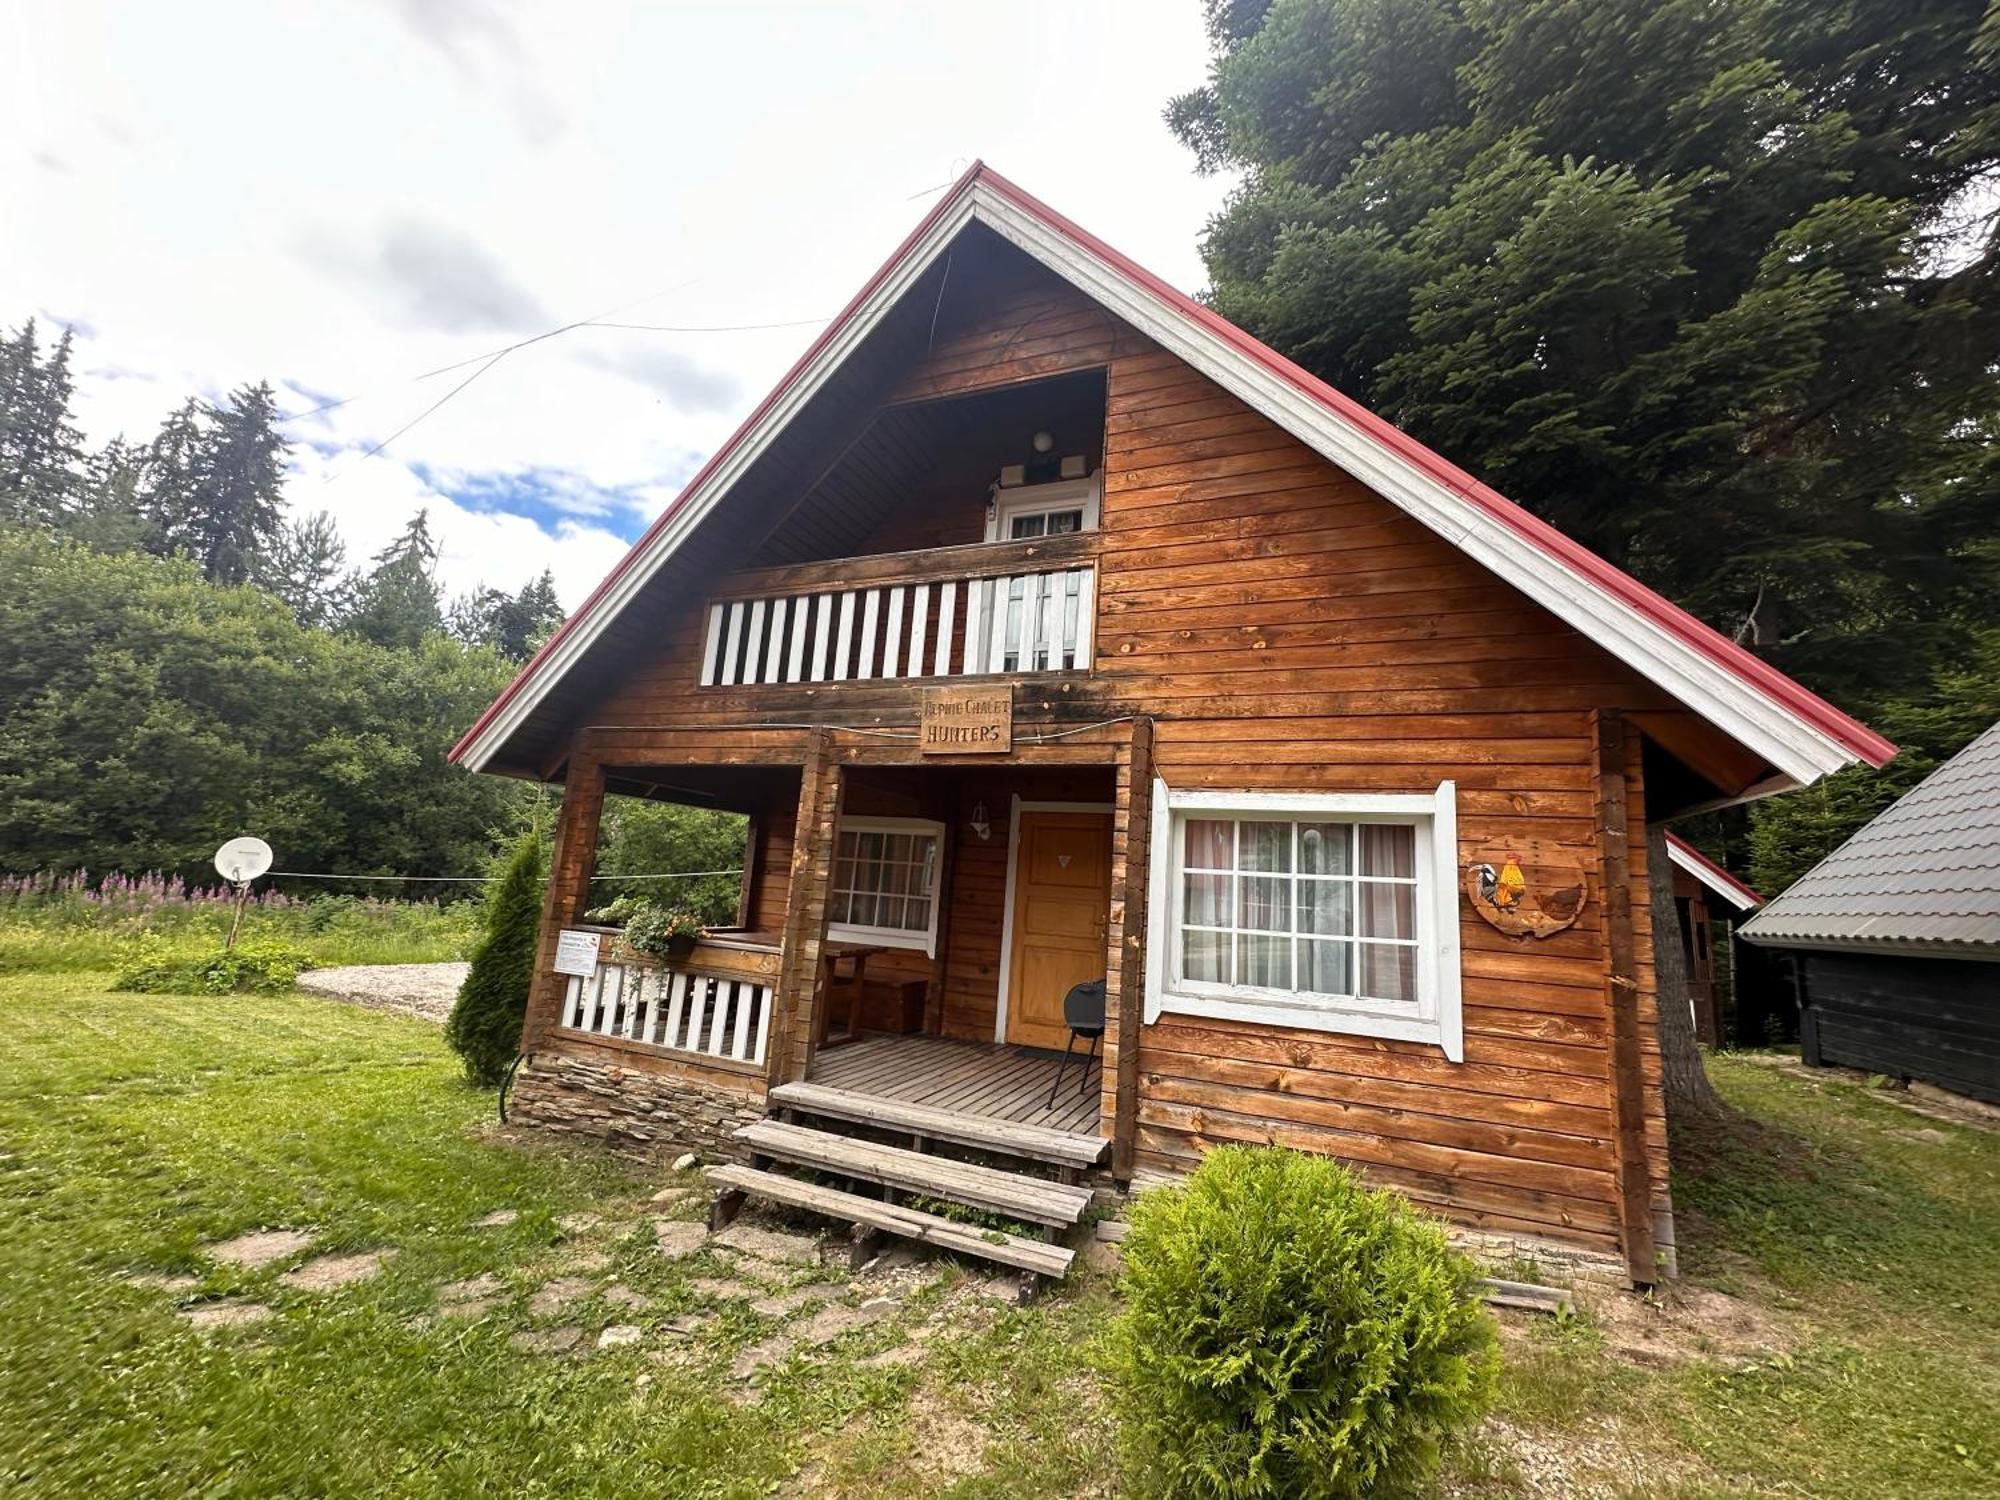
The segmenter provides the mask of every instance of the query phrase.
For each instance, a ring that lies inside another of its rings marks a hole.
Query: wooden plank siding
[[[1455,779],[1462,857],[1526,839],[1569,846],[1593,877],[1593,895],[1576,925],[1545,940],[1507,938],[1461,905],[1465,1062],[1453,1065],[1432,1046],[1176,1015],[1139,1028],[1129,1054],[1107,1036],[1107,1131],[1121,1072],[1134,1083],[1129,1165],[1184,1170],[1219,1142],[1277,1140],[1343,1157],[1423,1202],[1469,1221],[1619,1248],[1621,1186],[1599,797],[1592,716],[1615,710],[1720,748],[1720,738],[1611,656],[1213,383],[1048,276],[939,341],[893,388],[893,400],[926,400],[1098,366],[1106,371],[1102,526],[1097,538],[1097,657],[1093,671],[1016,679],[1017,731],[1148,716],[1150,771],[1175,787],[1422,794]],[[868,758],[911,762],[919,686],[897,680],[704,689],[697,685],[706,599],[692,594],[577,727],[660,725],[721,762],[768,760],[780,726],[851,726],[879,737],[842,743],[847,810],[886,812],[914,804],[909,778],[870,778]],[[1009,798],[1022,780],[1087,789],[1077,800],[1112,801],[1114,760],[1100,743],[1041,744],[1039,767],[964,766],[941,815],[950,827],[945,948],[936,966],[917,953],[887,959],[879,972],[933,983],[935,1029],[957,1037],[993,1035]],[[1621,951],[1632,975],[1646,1188],[1662,1203],[1665,1152],[1646,889],[1640,733],[1623,750],[1631,932]],[[762,816],[751,924],[804,943],[814,936],[788,917],[788,892],[824,892],[824,875],[787,842],[812,820],[795,807]],[[888,517],[871,541],[977,542],[987,497],[979,492]],[[984,800],[995,831],[985,842],[966,834],[973,803]],[[804,1022],[793,1015],[785,1067],[800,1065]],[[1130,814],[1144,799],[1125,771],[1114,793]],[[1120,967],[1120,1000],[1137,984],[1137,965]],[[810,987],[801,971],[785,993],[802,1004]],[[1130,914],[1129,881],[1112,898]]]

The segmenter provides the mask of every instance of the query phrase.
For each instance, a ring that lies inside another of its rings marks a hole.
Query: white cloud
[[[179,401],[269,378],[296,412],[331,396],[351,401],[290,430],[336,451],[333,460],[301,447],[292,505],[333,511],[358,558],[382,547],[418,503],[432,505],[451,587],[515,586],[547,557],[573,604],[813,337],[812,327],[707,335],[585,328],[514,351],[373,459],[360,460],[478,367],[417,379],[558,323],[607,314],[650,325],[735,325],[824,317],[841,307],[952,177],[977,155],[1180,286],[1199,286],[1198,233],[1224,185],[1200,179],[1159,118],[1166,101],[1204,76],[1198,0],[1026,4],[972,0],[945,6],[526,6],[491,0],[386,0],[369,7],[210,0],[194,9],[128,0],[18,0],[0,7],[0,55],[35,59],[0,97],[0,198],[11,212],[0,246],[0,325],[46,308],[92,325],[79,344],[78,411],[91,439],[144,438]]]

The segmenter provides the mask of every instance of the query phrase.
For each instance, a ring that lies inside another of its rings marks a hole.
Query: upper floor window
[[[1435,1043],[1453,1060],[1463,1059],[1459,998],[1454,787],[1447,781],[1432,796],[1176,791],[1155,783],[1147,1020],[1164,1011]]]
[[[985,539],[990,542],[1006,540],[1025,540],[1098,529],[1101,505],[1100,478],[1091,477],[996,489],[990,510]]]

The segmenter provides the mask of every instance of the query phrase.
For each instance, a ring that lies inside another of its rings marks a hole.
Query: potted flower
[[[590,914],[598,920],[623,923],[622,941],[626,947],[641,955],[671,960],[682,960],[690,955],[704,929],[703,920],[697,912],[684,906],[662,907],[640,897],[623,897]]]

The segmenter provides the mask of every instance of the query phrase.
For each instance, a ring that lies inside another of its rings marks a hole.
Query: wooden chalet
[[[564,787],[539,966],[513,1098],[520,1116],[644,1149],[706,1149],[724,1205],[751,1192],[1056,1275],[1094,1170],[1118,1181],[1187,1171],[1220,1142],[1275,1142],[1334,1155],[1465,1225],[1620,1257],[1633,1281],[1651,1281],[1671,1238],[1645,875],[1648,822],[1805,783],[1894,747],[980,165],[944,198],[454,751],[461,765]],[[670,965],[587,951],[598,816],[608,791],[737,810],[752,820],[741,922]],[[1107,1016],[1096,1062],[1058,1078],[1071,987],[1102,978]],[[995,1236],[910,1207],[909,1194],[957,1200],[1047,1231]]]
[[[1686,969],[1689,1008],[1697,1042],[1712,1046],[1719,1042],[1718,983],[1715,955],[1718,940],[1727,945],[1736,921],[1762,904],[1762,897],[1751,887],[1677,835],[1668,832],[1663,843],[1673,870],[1673,892]]]

